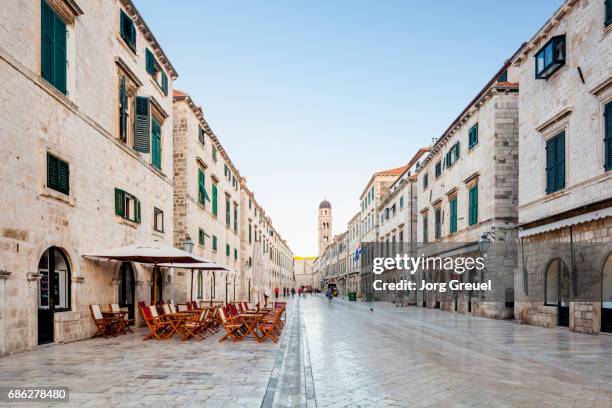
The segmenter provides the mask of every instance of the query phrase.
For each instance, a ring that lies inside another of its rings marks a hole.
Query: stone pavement
[[[612,407],[612,336],[574,333],[564,329],[549,329],[419,308],[398,308],[388,304],[375,304],[373,313],[367,304],[336,299],[330,305],[322,295],[289,298],[287,322],[281,342],[260,344],[251,339],[238,343],[218,342],[219,335],[200,342],[181,342],[177,339],[163,342],[141,340],[142,332],[110,339],[97,339],[68,344],[43,346],[32,352],[0,358],[0,387],[13,385],[66,386],[70,388],[70,406],[87,407],[343,407],[347,406],[380,407]]]

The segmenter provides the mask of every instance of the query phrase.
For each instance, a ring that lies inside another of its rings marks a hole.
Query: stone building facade
[[[135,264],[96,261],[82,257],[93,252],[139,242],[161,241],[172,245],[173,138],[172,85],[177,73],[130,0],[96,1],[24,1],[3,2],[0,24],[0,76],[3,81],[0,142],[3,159],[0,168],[3,214],[0,230],[0,355],[33,348],[44,342],[67,342],[89,337],[95,332],[88,305],[96,303],[107,309],[109,303],[120,303],[138,320],[137,302],[172,298],[174,277],[171,271],[155,271]]]
[[[404,253],[415,256],[417,247],[417,237],[416,233],[417,217],[416,196],[417,188],[416,184],[419,166],[429,154],[430,148],[421,148],[410,160],[405,170],[390,186],[386,195],[377,209],[377,217],[379,221],[378,239],[377,240],[381,255],[389,257]],[[401,291],[383,291],[376,296],[379,300],[415,304],[417,300],[408,293]],[[402,271],[394,270],[389,270],[379,276],[385,282],[392,282],[396,283],[412,277]]]
[[[349,221],[347,227],[347,244],[348,248],[347,259],[348,263],[346,277],[346,289],[348,293],[352,292],[360,294],[360,273],[359,252],[361,247],[360,234],[360,229],[361,213],[357,212]]]
[[[468,313],[497,318],[512,318],[513,271],[516,266],[516,253],[512,244],[516,238],[518,181],[518,73],[508,60],[502,67],[435,142],[428,157],[421,163],[417,185],[418,206],[417,239],[420,244],[419,253],[433,257],[475,257],[488,255],[486,271],[470,270],[458,275],[453,270],[419,270],[419,281],[447,282],[451,279],[474,282],[492,280],[494,289],[489,292],[457,291],[442,293],[435,291],[419,292],[417,303],[424,306],[462,313]],[[483,254],[477,244],[482,236],[495,240],[497,248],[505,248],[493,253]],[[503,246],[502,242],[511,245],[509,249]]]
[[[187,279],[186,292],[189,300],[218,301],[228,302],[242,299],[240,295],[241,245],[240,236],[241,176],[225,150],[205,119],[202,109],[198,107],[187,93],[175,90],[173,99],[174,141],[174,245],[178,247],[189,237],[194,243],[194,253],[226,267],[229,271],[192,271],[179,270]]]
[[[520,91],[519,134],[519,221],[521,225],[519,263],[516,273],[517,301],[515,305],[516,318],[523,322],[549,327],[560,325],[581,332],[612,331],[612,59],[612,3],[604,1],[567,0],[516,56],[514,63],[519,72]]]
[[[294,256],[295,282],[295,288],[303,286],[313,288],[311,289],[319,288],[320,278],[318,274],[316,274],[313,268],[313,264],[316,258],[317,257],[310,257]]]

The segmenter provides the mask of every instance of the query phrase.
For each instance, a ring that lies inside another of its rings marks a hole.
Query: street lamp
[[[186,237],[184,241],[182,242],[183,250],[189,253],[192,253],[194,247],[194,243],[188,234],[186,234]]]
[[[479,250],[481,254],[488,252],[489,249],[491,244],[491,240],[495,240],[495,236],[493,232],[486,232],[481,235],[481,236],[478,242],[478,244]]]

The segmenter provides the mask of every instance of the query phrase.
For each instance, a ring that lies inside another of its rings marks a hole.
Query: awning
[[[519,238],[521,238],[543,233],[587,222],[612,216],[612,206],[604,209],[594,211],[547,224],[523,230],[519,230]]]
[[[169,262],[185,264],[186,263],[206,263],[205,259],[163,243],[154,242],[143,244],[134,244],[122,247],[114,248],[93,253],[83,255],[83,257],[90,258],[143,263],[147,263],[156,265]]]

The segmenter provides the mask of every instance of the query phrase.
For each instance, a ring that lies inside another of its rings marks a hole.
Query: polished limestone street
[[[21,386],[69,386],[70,406],[89,407],[105,406],[140,407],[192,406],[221,407],[315,407],[371,406],[440,407],[612,407],[612,336],[574,333],[564,329],[548,329],[421,308],[401,308],[381,303],[371,304],[334,299],[331,304],[321,295],[288,298],[287,323],[280,343],[257,343],[251,337],[239,342],[218,342],[219,334],[198,342],[182,342],[176,338],[166,341],[141,341],[144,331],[108,339],[97,339],[65,344],[54,344],[0,359],[0,387]]]

